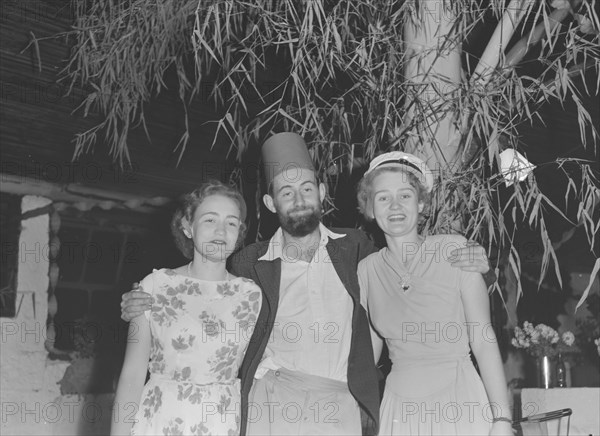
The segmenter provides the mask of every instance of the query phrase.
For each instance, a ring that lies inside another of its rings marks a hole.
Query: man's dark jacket
[[[367,435],[377,435],[379,419],[379,379],[373,356],[369,325],[366,312],[360,303],[360,292],[357,274],[357,268],[359,261],[376,250],[372,241],[368,239],[364,233],[355,229],[332,229],[333,232],[347,235],[337,239],[330,239],[326,247],[330,259],[342,283],[354,302],[352,317],[352,330],[347,377],[349,389],[361,408],[363,433]],[[281,259],[270,261],[258,260],[268,249],[269,241],[262,241],[246,247],[231,258],[231,272],[236,275],[252,279],[260,286],[263,292],[263,301],[255,329],[240,369],[241,387],[241,436],[246,434],[248,414],[248,397],[257,368],[262,358],[274,325],[278,307],[281,270]]]

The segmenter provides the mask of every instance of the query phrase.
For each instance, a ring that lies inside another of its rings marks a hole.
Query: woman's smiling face
[[[417,189],[409,182],[408,174],[404,172],[393,171],[383,171],[374,178],[371,186],[373,210],[374,217],[378,225],[385,234],[394,237],[416,235],[419,216],[423,209],[424,204],[419,202],[418,193]]]
[[[193,217],[193,221],[188,225],[194,242],[195,251],[208,260],[220,262],[225,261],[230,254],[234,251],[239,234],[241,222],[239,205],[232,199],[224,195],[216,194],[205,198],[198,206],[195,211]]]

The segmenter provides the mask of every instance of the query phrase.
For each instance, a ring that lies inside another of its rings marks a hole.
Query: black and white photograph
[[[441,436],[600,435],[600,0],[2,0],[0,7],[0,435],[119,436],[128,435],[299,436]]]

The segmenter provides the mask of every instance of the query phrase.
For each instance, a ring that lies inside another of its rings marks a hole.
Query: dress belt
[[[440,356],[421,356],[417,358],[397,357],[392,362],[391,372],[417,366],[419,367],[449,363],[455,363],[459,366],[470,363],[472,363],[470,355],[445,355]]]
[[[281,369],[267,371],[266,376],[278,382],[282,382],[303,390],[311,391],[315,390],[348,393],[349,389],[346,382],[308,374],[301,372],[288,370],[284,368],[279,368]]]

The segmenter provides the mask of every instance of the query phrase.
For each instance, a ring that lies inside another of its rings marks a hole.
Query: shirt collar
[[[258,260],[272,261],[278,258],[282,258],[283,251],[283,232],[281,227],[278,229],[270,240],[266,253],[261,257]],[[319,227],[321,236],[320,243],[320,247],[325,247],[329,239],[338,239],[346,236],[346,234],[335,233],[326,227],[321,223],[319,223]]]

